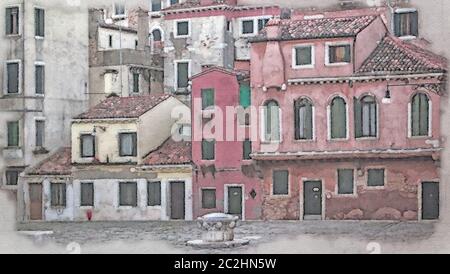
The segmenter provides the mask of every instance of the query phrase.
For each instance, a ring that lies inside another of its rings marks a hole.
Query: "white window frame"
[[[43,92],[42,94],[38,94],[36,91],[36,78],[34,79],[35,83],[34,88],[35,88],[34,95],[38,97],[45,97],[46,90],[45,89],[45,82],[46,84],[45,77],[46,73],[45,72],[45,62],[41,61],[36,61],[34,62],[34,66],[35,72],[34,77],[36,77],[36,67],[40,66],[44,67],[44,71],[43,88]]]
[[[117,181],[117,204],[116,208],[121,209],[125,209],[129,210],[136,209],[140,209],[140,204],[139,185],[139,179],[131,179],[129,180],[121,180]],[[136,208],[135,206],[121,205],[120,196],[121,196],[120,189],[120,184],[122,183],[135,183],[136,185]]]
[[[370,140],[374,140],[379,139],[380,135],[380,117],[379,112],[380,114],[380,108],[382,104],[379,103],[376,96],[374,94],[368,93],[367,94],[363,94],[356,99],[359,101],[364,97],[367,96],[373,97],[375,101],[376,107],[376,136],[372,137],[360,137],[354,138],[359,141]],[[363,124],[361,119],[361,121],[361,127]],[[356,126],[354,130],[356,131]]]
[[[433,111],[433,106],[431,98],[427,93],[423,92],[417,92],[412,95],[408,103],[408,127],[407,125],[408,131],[408,138],[411,139],[422,139],[430,138],[434,135],[432,133],[433,129],[432,125],[433,119],[432,115]],[[426,136],[412,136],[412,126],[411,128],[412,120],[412,106],[411,104],[412,98],[416,95],[421,93],[428,97],[429,106],[428,117],[428,135]]]
[[[45,123],[44,125],[43,142],[42,146],[38,147],[36,143],[36,138],[35,138],[34,142],[34,147],[37,148],[45,147],[46,135],[46,119],[47,121],[46,117],[34,117],[34,124],[35,132],[35,136],[36,137],[37,133],[36,122],[39,121],[43,122]]]
[[[365,168],[364,183],[364,189],[373,190],[381,190],[385,189],[388,181],[387,176],[388,178],[388,169],[384,166],[370,166]],[[384,170],[384,185],[382,186],[369,186],[368,183],[368,178],[369,180],[368,173],[369,175],[369,170],[379,170],[382,169]]]
[[[266,140],[265,135],[265,129],[266,131],[265,124],[265,119],[264,110],[266,106],[264,105],[263,105],[260,110],[260,117],[262,117],[262,119],[260,119],[260,123],[261,133],[260,131],[261,136],[261,140],[263,143],[270,144],[278,144],[282,143],[283,139],[282,122],[283,121],[282,116],[282,110],[280,106],[278,104],[279,110],[279,134],[280,132],[279,140]],[[277,100],[276,102],[279,104]]]
[[[327,141],[348,141],[349,139],[349,105],[344,96],[338,95],[336,95],[330,98],[332,99],[328,101],[327,108]],[[342,98],[345,101],[346,105],[346,138],[331,138],[331,104],[333,100],[338,97]]]
[[[158,30],[160,31],[161,35],[161,42],[164,42],[164,31],[161,26],[157,25],[159,26],[155,26],[151,28],[149,32],[149,36],[152,38],[151,42],[155,42],[153,36],[153,31]]]
[[[111,17],[115,19],[123,19],[127,17],[127,10],[126,5],[127,4],[123,3],[124,9],[124,14],[117,14],[116,5],[116,4],[120,4],[118,3],[113,3],[112,5],[112,9],[113,13]]]
[[[96,194],[95,196],[96,190],[96,185],[95,180],[81,180],[83,181],[79,181],[79,187],[78,191],[79,195],[78,206],[80,209],[92,209],[96,207]],[[88,183],[92,183],[93,185],[93,205],[91,206],[82,206],[81,203],[81,194],[82,184],[86,184]]]
[[[33,16],[35,16],[35,10],[37,9],[44,10],[44,32],[44,36],[35,35],[35,39],[37,40],[41,40],[45,39],[45,32],[46,28],[45,26],[46,26],[45,22],[46,14],[46,9],[41,6],[34,6],[33,11],[34,12]],[[34,19],[34,29],[35,27],[36,29],[35,21],[35,17]],[[35,33],[35,29],[34,30],[34,35]]]
[[[18,59],[13,59],[11,60],[7,60],[5,61],[4,70],[4,95],[6,95],[13,96],[22,94],[22,74],[23,76],[22,69],[22,60]],[[8,93],[8,79],[7,64],[18,63],[18,88],[18,93]]]
[[[391,26],[392,33],[396,32],[395,31],[394,20],[395,14],[401,14],[418,12],[419,11],[415,8],[396,8],[393,13],[392,15]],[[414,35],[406,35],[404,36],[397,37],[400,39],[403,40],[412,40],[418,38]]]
[[[292,51],[292,68],[295,69],[305,69],[314,68],[315,64],[315,48],[313,44],[301,44],[293,46]],[[311,48],[311,64],[305,65],[297,65],[296,62],[297,52],[296,50],[300,48],[309,48],[307,47]]]
[[[242,37],[249,37],[253,36],[257,34],[257,19],[256,21],[254,17],[248,17],[244,18],[240,18],[239,21],[239,35]],[[253,31],[252,33],[248,33],[244,34],[243,31],[243,25],[244,21],[253,21]]]
[[[352,53],[353,53],[353,48],[352,43],[344,41],[341,41],[337,42],[329,42],[325,43],[325,65],[328,66],[345,66],[351,64],[353,61],[354,57]],[[329,58],[329,48],[332,46],[346,46],[349,45],[350,47],[350,62],[344,62],[330,63]]]
[[[357,169],[356,169],[353,167],[338,167],[335,172],[336,179],[335,190],[335,195],[338,197],[357,197]],[[340,194],[339,191],[339,170],[352,170],[353,172],[353,193],[345,194]]]
[[[78,138],[77,136],[78,142],[79,152],[77,156],[79,162],[82,163],[88,163],[94,161],[98,154],[98,147],[97,140],[98,142],[97,134],[95,134],[91,131],[82,131],[78,133]],[[84,135],[90,135],[94,137],[94,156],[92,157],[83,157],[83,151],[81,150],[82,144],[82,136]]]
[[[174,38],[187,38],[191,36],[191,30],[192,32],[191,25],[191,20],[187,19],[181,19],[177,20],[174,20]],[[188,34],[186,35],[179,35],[178,32],[178,23],[184,23],[187,22],[188,24]]]
[[[164,10],[164,0],[149,0],[149,13],[152,14],[156,14],[160,13],[163,8]],[[161,10],[157,11],[153,11],[153,1],[159,1],[161,4]]]
[[[290,169],[288,168],[285,169],[281,168],[275,168],[277,169],[272,169],[271,175],[270,194],[271,198],[284,198],[291,197],[292,193],[291,188],[291,183],[290,185],[292,173]],[[287,171],[288,173],[288,194],[274,194],[273,189],[274,191],[274,173],[278,171]]]
[[[18,8],[18,33],[16,34],[6,34],[6,25],[4,31],[6,37],[14,37],[21,36],[22,34],[22,22],[23,20],[21,12],[21,5],[8,5],[4,7],[4,11],[3,12],[5,18],[6,16],[6,9],[11,8]]]
[[[181,63],[188,63],[188,75],[189,79],[191,77],[192,69],[192,60],[188,59],[181,59],[179,60],[175,60],[174,63],[174,86],[175,90],[186,89],[183,87],[178,87],[178,64]],[[188,85],[189,87],[189,84]]]

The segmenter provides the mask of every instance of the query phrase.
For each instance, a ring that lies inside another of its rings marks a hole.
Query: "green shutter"
[[[344,56],[345,62],[346,62],[350,63],[351,61],[351,46],[349,45],[344,46],[345,48],[345,58]]]
[[[202,208],[207,209],[211,209],[216,208],[216,190],[214,189],[202,189]]]
[[[289,193],[289,182],[288,180],[289,176],[289,172],[285,170],[281,171],[274,171],[273,174],[273,195],[288,195]]]
[[[420,130],[420,135],[423,136],[428,136],[429,122],[429,104],[428,99],[425,94],[420,94],[419,99],[420,97],[420,126],[419,124]]]
[[[148,182],[148,186],[147,190],[148,194],[148,205],[151,206],[160,206],[161,204],[161,183],[159,182]]]
[[[250,86],[247,84],[240,84],[240,105],[244,108],[246,108],[250,106],[251,104],[251,93]]]
[[[385,170],[383,169],[369,169],[368,172],[368,180],[367,185],[370,186],[384,186],[385,176]]]
[[[209,107],[211,107],[215,105],[215,100],[214,89],[204,89],[206,90],[202,90],[201,97],[202,95],[202,109],[204,110]]]
[[[6,33],[7,35],[12,34],[12,9],[10,8],[6,8],[5,15],[5,21]]]
[[[402,36],[401,29],[401,14],[399,13],[394,13],[394,32],[395,36],[399,37]]]
[[[360,100],[358,100],[355,96],[354,98],[354,110],[355,128],[355,137],[358,138],[362,137],[362,109]]]
[[[15,94],[19,92],[19,64],[17,63],[8,63],[7,66],[7,92],[11,94]]]
[[[188,87],[189,75],[189,63],[183,62],[185,63],[178,63],[177,66],[177,88],[184,88]]]
[[[342,138],[346,138],[346,106],[345,101],[341,98],[336,98],[332,100],[331,109],[331,138],[334,139]]]
[[[411,35],[416,36],[418,36],[418,23],[419,25],[418,18],[418,12],[416,11],[410,14],[411,18],[410,16],[411,30]]]
[[[202,159],[205,160],[214,160],[215,156],[215,141],[213,140],[209,141],[207,140],[203,140],[202,143]]]
[[[354,171],[351,169],[341,169],[343,170],[338,170],[338,194],[353,194],[354,192]]]
[[[8,146],[11,147],[18,147],[19,145],[19,122],[15,121],[17,122],[9,122],[7,123],[8,137]]]
[[[250,140],[246,139],[245,141],[244,139],[243,146],[243,159],[246,160],[251,159],[250,155],[252,151],[252,145]]]

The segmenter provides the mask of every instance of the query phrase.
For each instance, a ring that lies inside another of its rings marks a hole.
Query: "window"
[[[11,8],[6,8],[5,21],[6,31],[6,35],[18,35],[19,33],[19,8],[17,7],[9,7]]]
[[[8,62],[6,66],[7,66],[7,93],[10,94],[18,94],[19,92],[19,62]]]
[[[52,183],[51,186],[51,206],[54,207],[65,207],[66,205],[66,184],[62,183]]]
[[[212,209],[216,208],[216,190],[214,189],[202,189],[202,208],[205,209]]]
[[[161,204],[161,183],[159,182],[148,182],[147,192],[148,198],[148,206],[160,206]]]
[[[90,134],[84,134],[80,136],[81,152],[81,157],[84,158],[90,158],[95,157],[95,136],[94,136]]]
[[[120,133],[119,136],[119,153],[121,157],[124,157],[129,156],[133,157],[137,156],[137,134],[135,133]]]
[[[92,183],[81,183],[80,186],[80,206],[94,206],[94,184]]]
[[[338,194],[354,194],[354,170],[352,169],[342,169],[338,170]]]
[[[135,49],[139,48],[138,47],[138,40],[135,40]]]
[[[250,85],[247,83],[243,84],[240,84],[240,92],[239,96],[240,104],[244,109],[250,106],[251,104],[251,92]]]
[[[189,21],[179,21],[177,22],[176,23],[176,37],[185,37],[190,35],[190,25]]]
[[[187,88],[189,83],[189,62],[177,62],[176,65],[176,70],[177,78],[176,76],[177,82],[177,88]]]
[[[298,46],[294,48],[294,49],[293,57],[294,55],[293,63],[293,68],[312,67],[313,65],[313,47],[311,46]]]
[[[161,41],[162,39],[162,35],[160,30],[158,29],[156,29],[152,31],[152,33],[153,41],[158,42],[156,41]]]
[[[179,0],[170,0],[170,5],[174,5],[179,3]]]
[[[204,110],[210,107],[214,107],[215,103],[215,98],[214,89],[205,89],[201,91],[202,101],[202,110]]]
[[[307,98],[303,98],[295,101],[295,136],[296,140],[313,140],[313,110],[312,103]]]
[[[36,133],[35,140],[35,146],[38,147],[44,147],[45,135],[45,121],[43,120],[36,120],[35,123],[35,135]]]
[[[137,207],[137,183],[133,182],[120,182],[119,187],[119,205],[122,206],[126,206]]]
[[[114,11],[116,16],[125,16],[126,12],[125,14],[125,6],[124,4],[116,3],[114,5]]]
[[[249,139],[245,139],[243,143],[243,159],[245,160],[249,160],[251,159],[250,155],[252,151],[252,144],[250,140]]]
[[[40,37],[44,37],[45,35],[45,10],[37,8],[35,8],[35,36]]]
[[[242,26],[242,34],[254,34],[254,20],[252,19],[250,20],[244,20],[241,22]]]
[[[414,95],[411,102],[411,135],[414,137],[429,136],[430,132],[430,124],[429,120],[430,104],[428,96],[422,93],[417,93],[419,94]]]
[[[337,97],[332,100],[330,108],[330,139],[342,139],[347,138],[347,126],[346,103],[344,99],[340,97]]]
[[[203,139],[202,142],[202,160],[214,160],[215,158],[215,140],[207,140]]]
[[[268,18],[264,18],[262,19],[258,19],[258,31],[260,31],[266,26],[270,19]]]
[[[274,171],[273,174],[273,195],[288,195],[289,191],[289,181],[288,183],[289,172],[285,170],[281,171]]]
[[[178,134],[179,132],[180,136],[189,137],[191,136],[191,125],[189,124],[184,124],[180,126],[179,129]]]
[[[351,49],[350,45],[332,45],[328,46],[328,64],[341,63],[350,63],[351,61]]]
[[[404,12],[395,12],[394,15],[394,32],[397,37],[410,36],[418,36],[418,12],[416,11],[410,10],[412,11]]]
[[[140,77],[139,73],[133,73],[133,93],[139,93],[140,91],[139,87]]]
[[[45,67],[42,65],[35,65],[35,93],[41,95],[42,95],[46,92],[44,91],[45,85]]]
[[[266,103],[264,107],[264,116],[263,114],[264,120],[264,126],[263,124],[264,132],[264,140],[267,141],[280,141],[280,109],[277,102],[272,100]]]
[[[113,46],[113,36],[111,35],[109,35],[108,38],[109,39],[108,44],[109,48],[112,48]]]
[[[355,98],[355,132],[356,138],[365,137],[377,137],[377,106],[375,98],[371,96],[364,96],[359,100]]]
[[[162,9],[161,0],[152,0],[151,3],[151,10],[154,12],[160,11]]]
[[[371,187],[384,186],[385,182],[385,170],[383,169],[370,169],[366,172],[368,173],[368,178],[367,185]]]
[[[19,123],[18,121],[14,121],[12,122],[7,122],[7,132],[8,130],[7,145],[9,147],[19,147]]]
[[[6,179],[6,185],[10,186],[17,185],[18,183],[19,176],[21,171],[20,170],[8,169],[7,169],[5,173]]]

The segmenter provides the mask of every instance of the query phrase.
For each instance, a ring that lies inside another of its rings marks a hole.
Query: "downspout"
[[[22,96],[22,103],[23,103],[22,107],[23,111],[21,119],[23,121],[21,124],[21,132],[19,132],[19,135],[22,142],[21,145],[23,153],[24,158],[23,161],[23,166],[27,165],[26,164],[25,149],[25,121],[27,110],[26,112],[26,107],[25,84],[25,72],[26,58],[25,41],[26,37],[25,28],[25,18],[26,4],[24,0],[23,2],[22,7],[22,18],[20,18],[20,13],[19,16],[19,24],[22,23],[22,51],[23,53],[21,65],[21,78],[22,78],[20,83]]]

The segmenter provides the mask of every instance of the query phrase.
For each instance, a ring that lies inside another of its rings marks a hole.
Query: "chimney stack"
[[[139,8],[137,12],[138,16],[137,25],[138,23],[137,29],[138,27],[138,44],[137,49],[140,50],[145,50],[146,47],[149,46],[149,19],[148,12],[140,8]]]

